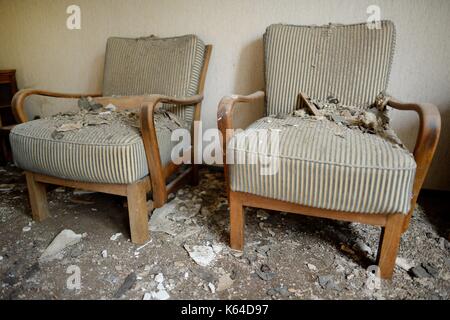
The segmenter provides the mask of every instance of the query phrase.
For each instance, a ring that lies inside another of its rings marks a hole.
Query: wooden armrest
[[[232,130],[226,130],[229,129],[234,129],[232,118],[233,110],[237,103],[250,103],[255,102],[265,97],[265,93],[262,91],[258,91],[254,93],[246,96],[238,95],[227,96],[222,99],[219,104],[217,116],[218,122],[218,127],[221,132],[223,158],[225,179],[226,181],[226,188],[228,196],[229,198],[230,194],[230,187],[228,173],[227,156],[226,154],[228,142],[232,135]]]
[[[158,103],[166,103],[175,104],[181,106],[188,106],[195,105],[201,102],[204,96],[199,95],[188,97],[180,98],[170,97],[162,95],[143,95],[139,96],[121,96],[103,97],[99,97],[94,99],[96,102],[105,106],[111,103],[121,109],[125,109],[140,108],[143,106],[149,106],[149,104],[158,105]]]
[[[141,132],[144,144],[146,155],[153,191],[153,195],[160,199],[165,197],[165,178],[160,156],[154,120],[154,111],[163,103],[174,104],[180,106],[191,106],[200,103],[203,99],[202,94],[184,98],[172,97],[161,95],[151,95],[139,98],[143,101],[141,109]]]
[[[159,103],[174,104],[180,106],[192,106],[202,102],[203,98],[203,95],[198,95],[187,97],[172,97],[161,95],[150,95],[145,97],[144,101],[147,106],[147,107],[152,108],[154,109]]]
[[[223,137],[227,136],[226,135],[226,129],[233,129],[232,114],[235,104],[240,103],[251,103],[263,99],[265,95],[263,91],[258,91],[254,93],[246,96],[238,95],[233,95],[224,97],[219,104],[217,116],[219,129],[222,133]]]
[[[416,111],[419,116],[420,126],[414,150],[414,156],[417,166],[413,192],[414,202],[417,198],[426,176],[438,143],[441,129],[441,119],[439,111],[435,105],[431,104],[403,103],[391,98],[387,102],[387,106],[400,110],[409,110]]]
[[[12,102],[12,107],[13,113],[17,121],[21,123],[28,121],[28,119],[24,111],[24,105],[25,99],[29,96],[34,95],[38,95],[50,97],[63,98],[72,98],[74,99],[84,97],[97,97],[102,95],[97,93],[93,94],[72,94],[51,92],[42,90],[32,89],[22,89],[14,95]]]

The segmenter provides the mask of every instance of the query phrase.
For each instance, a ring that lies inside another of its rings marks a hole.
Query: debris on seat
[[[124,109],[110,103],[105,106],[96,102],[92,97],[84,97],[78,100],[79,111],[75,112],[60,113],[50,116],[44,119],[50,119],[55,121],[55,130],[52,134],[52,138],[56,140],[62,140],[65,134],[83,129],[85,127],[107,125],[114,123],[119,123],[129,127],[140,129],[140,113],[139,109]],[[181,122],[176,115],[163,108],[155,110],[154,115],[155,123],[158,123],[157,131],[161,128],[165,128],[171,131],[180,128],[187,128],[187,124]]]
[[[389,126],[389,118],[387,114],[388,111],[386,107],[389,96],[384,93],[380,93],[377,97],[375,102],[367,108],[361,108],[342,104],[337,97],[329,95],[325,101],[318,99],[310,98],[306,98],[307,101],[300,104],[301,108],[293,111],[290,116],[310,119],[319,121],[326,120],[333,122],[340,126],[355,130],[359,130],[365,133],[376,134],[392,143],[392,144],[402,148],[406,148]],[[342,138],[346,138],[344,134],[336,128],[336,135]],[[272,116],[272,118],[278,118],[278,116]]]

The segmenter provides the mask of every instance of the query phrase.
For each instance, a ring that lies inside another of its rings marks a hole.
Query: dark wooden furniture
[[[17,86],[15,74],[17,70],[0,70],[0,146],[2,158],[2,162],[7,162],[12,160],[12,157],[9,145],[9,133],[16,123],[12,111],[11,102],[14,95],[17,91]]]

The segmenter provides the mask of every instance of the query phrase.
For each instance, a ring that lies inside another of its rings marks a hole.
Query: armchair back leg
[[[135,183],[134,183],[127,186],[127,196],[129,216],[130,227],[131,237],[132,242],[136,244],[142,244],[149,240],[148,219],[147,204],[146,197],[147,189],[145,183],[140,181]]]
[[[403,228],[405,216],[401,214],[393,214],[388,216],[386,224],[382,229],[380,243],[378,250],[377,262],[380,269],[380,277],[384,279],[391,279],[394,270],[395,264],[396,259],[399,247],[401,236],[403,232]]]
[[[46,184],[42,183],[35,180],[33,173],[29,172],[25,172],[29,197],[30,205],[31,207],[33,220],[40,222],[46,219],[49,215],[46,190]]]
[[[190,184],[193,186],[197,186],[199,183],[199,165],[195,164],[192,164],[191,173]]]
[[[241,251],[243,250],[244,242],[245,217],[245,215],[242,201],[239,195],[231,191],[230,192],[229,200],[230,210],[230,245],[232,249]]]

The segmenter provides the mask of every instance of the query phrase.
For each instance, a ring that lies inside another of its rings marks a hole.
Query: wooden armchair
[[[134,39],[110,38],[107,45],[103,90],[104,97],[99,94],[64,94],[30,89],[22,90],[15,95],[13,105],[16,118],[22,123],[13,130],[10,138],[16,164],[25,170],[33,218],[40,222],[48,216],[46,193],[46,184],[51,184],[113,194],[127,197],[132,243],[143,244],[149,237],[148,224],[147,193],[152,192],[154,207],[158,208],[166,203],[168,193],[174,192],[187,181],[198,183],[198,170],[195,164],[180,173],[181,166],[170,160],[170,131],[155,120],[155,111],[162,107],[172,112],[170,117],[192,129],[195,121],[200,121],[203,92],[212,46],[206,46],[195,36],[189,35],[175,38],[158,38],[154,37]],[[93,102],[106,106],[113,103],[119,110],[140,109],[140,128],[122,127],[122,123],[110,123],[92,127],[86,127],[67,134],[60,140],[51,137],[56,120],[50,119],[29,120],[25,105],[26,98],[33,95],[62,98],[93,97]],[[168,178],[178,173],[168,184]],[[196,149],[193,143],[191,151]]]
[[[310,121],[289,116],[296,108],[296,98],[301,91],[312,97],[325,100],[331,93],[345,104],[366,108],[375,100],[377,93],[386,90],[396,37],[394,26],[390,21],[383,21],[381,30],[370,30],[364,24],[315,27],[271,25],[264,34],[265,52],[266,96],[262,91],[246,96],[223,97],[218,110],[218,124],[224,138],[223,146],[225,169],[230,207],[230,242],[233,249],[242,250],[244,245],[244,228],[245,220],[243,207],[247,206],[381,226],[382,230],[377,259],[381,277],[388,279],[392,277],[401,236],[407,230],[411,216],[415,208],[417,198],[429,168],[440,135],[440,115],[437,108],[430,104],[401,103],[393,99],[387,100],[387,105],[395,109],[417,111],[420,119],[420,128],[413,156],[403,149],[393,147],[375,135],[348,129],[336,136],[331,121]],[[227,153],[234,153],[236,158],[249,152],[242,144],[238,148],[234,143],[239,135],[246,135],[249,129],[281,128],[279,160],[280,164],[277,174],[263,177],[258,164],[226,163]],[[254,123],[242,133],[233,134],[233,110],[236,104],[243,103],[247,104],[265,98],[267,114],[284,114],[283,117],[262,118]]]

